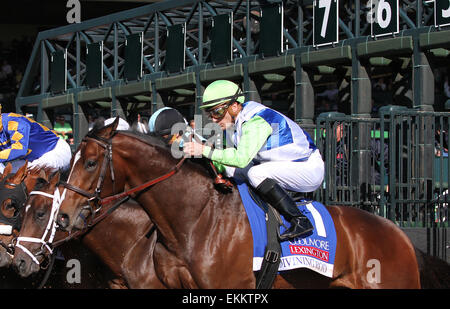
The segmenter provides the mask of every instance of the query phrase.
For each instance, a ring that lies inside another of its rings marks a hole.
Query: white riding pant
[[[255,188],[268,177],[274,180],[283,188],[291,191],[300,192],[312,192],[319,188],[324,178],[324,162],[317,148],[306,161],[297,162],[291,161],[270,161],[255,165],[251,162],[246,168],[225,167],[225,173],[228,177],[232,177],[242,179],[248,179],[249,183]]]
[[[62,139],[59,139],[54,149],[46,153],[39,158],[33,161],[28,163],[28,168],[38,167],[42,167],[47,166],[57,170],[66,171],[70,166],[70,162],[72,155],[70,146],[67,142]],[[18,169],[24,165],[26,160],[22,159],[18,159],[10,162],[12,165],[12,172],[15,173]],[[3,171],[8,162],[0,163],[0,172],[3,173]]]

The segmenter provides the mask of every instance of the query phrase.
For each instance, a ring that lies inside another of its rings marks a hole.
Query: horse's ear
[[[107,138],[111,138],[116,130],[118,126],[120,117],[118,115],[113,122],[107,126],[106,125],[105,137]]]
[[[12,164],[10,163],[8,163],[5,168],[3,172],[3,176],[4,174],[5,176],[11,173],[12,171]]]
[[[39,178],[40,178],[44,179],[48,181],[47,173],[43,170],[45,169],[41,169],[39,173]]]
[[[16,176],[20,177],[20,182],[21,182],[25,179],[27,170],[28,161],[26,161],[24,165],[20,168],[19,169],[16,173]]]
[[[52,187],[57,185],[59,183],[60,179],[60,173],[59,171],[55,173],[52,177],[50,181],[50,183]]]

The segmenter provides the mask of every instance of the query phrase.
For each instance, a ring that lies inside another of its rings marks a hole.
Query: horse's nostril
[[[59,214],[58,217],[58,225],[62,228],[67,228],[69,224],[69,216],[66,214]]]
[[[26,263],[24,259],[20,259],[14,264],[16,265],[14,265],[19,272],[20,273],[24,271],[26,267]]]

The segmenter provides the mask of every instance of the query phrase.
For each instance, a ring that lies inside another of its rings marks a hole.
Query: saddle
[[[256,289],[267,289],[271,288],[277,274],[281,260],[281,250],[282,252],[280,241],[280,226],[284,224],[279,213],[279,212],[269,204],[268,204],[257,194],[256,190],[249,185],[248,190],[250,196],[255,202],[265,213],[267,233],[267,245],[265,249],[264,256],[260,270],[257,275],[256,282]],[[306,199],[307,193],[301,193],[292,191],[288,191],[289,195],[297,202],[301,201],[307,203]]]

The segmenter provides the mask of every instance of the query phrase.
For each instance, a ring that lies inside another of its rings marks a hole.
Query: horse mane
[[[42,184],[48,183],[47,182],[47,180],[52,178],[57,174],[55,173],[60,172],[60,178],[61,180],[65,180],[67,179],[70,172],[70,169],[67,170],[62,172],[61,171],[55,171],[53,167],[45,166],[41,167],[35,166],[35,167],[28,169],[27,173],[30,175],[34,176],[38,176],[36,182],[35,189],[39,189],[42,188]],[[46,179],[39,176],[42,172],[43,171],[44,172],[47,178],[47,179]]]
[[[31,175],[38,175],[42,172],[40,171],[44,171],[47,176],[51,174],[53,170],[54,169],[48,166],[41,167],[39,166],[35,166],[33,167],[28,169],[27,172]]]
[[[165,144],[162,140],[155,135],[142,133],[141,132],[133,131],[127,130],[129,131],[116,131],[115,134],[119,134],[129,136],[137,139],[146,144],[170,153],[170,145]]]
[[[171,146],[162,141],[158,135],[138,132],[133,130],[117,130],[113,132],[113,136],[119,135],[123,135],[131,138],[135,138],[145,144],[155,148],[167,158],[174,161],[179,160],[172,156],[171,151],[170,153]],[[210,177],[209,173],[204,165],[198,163],[200,159],[194,158],[186,160],[184,165],[192,168],[192,169],[206,177]],[[102,131],[107,127],[101,126],[95,126],[88,132],[86,136],[95,139],[101,136]]]
[[[171,153],[171,145],[164,143],[158,135],[152,134],[147,134],[135,131],[117,131],[116,134],[120,134],[136,138],[142,142],[146,144],[155,148],[162,153],[171,160],[180,160],[173,157]],[[194,158],[188,158],[184,164],[184,165],[192,167],[196,171],[208,177],[209,173],[204,164],[200,164],[202,159]]]

